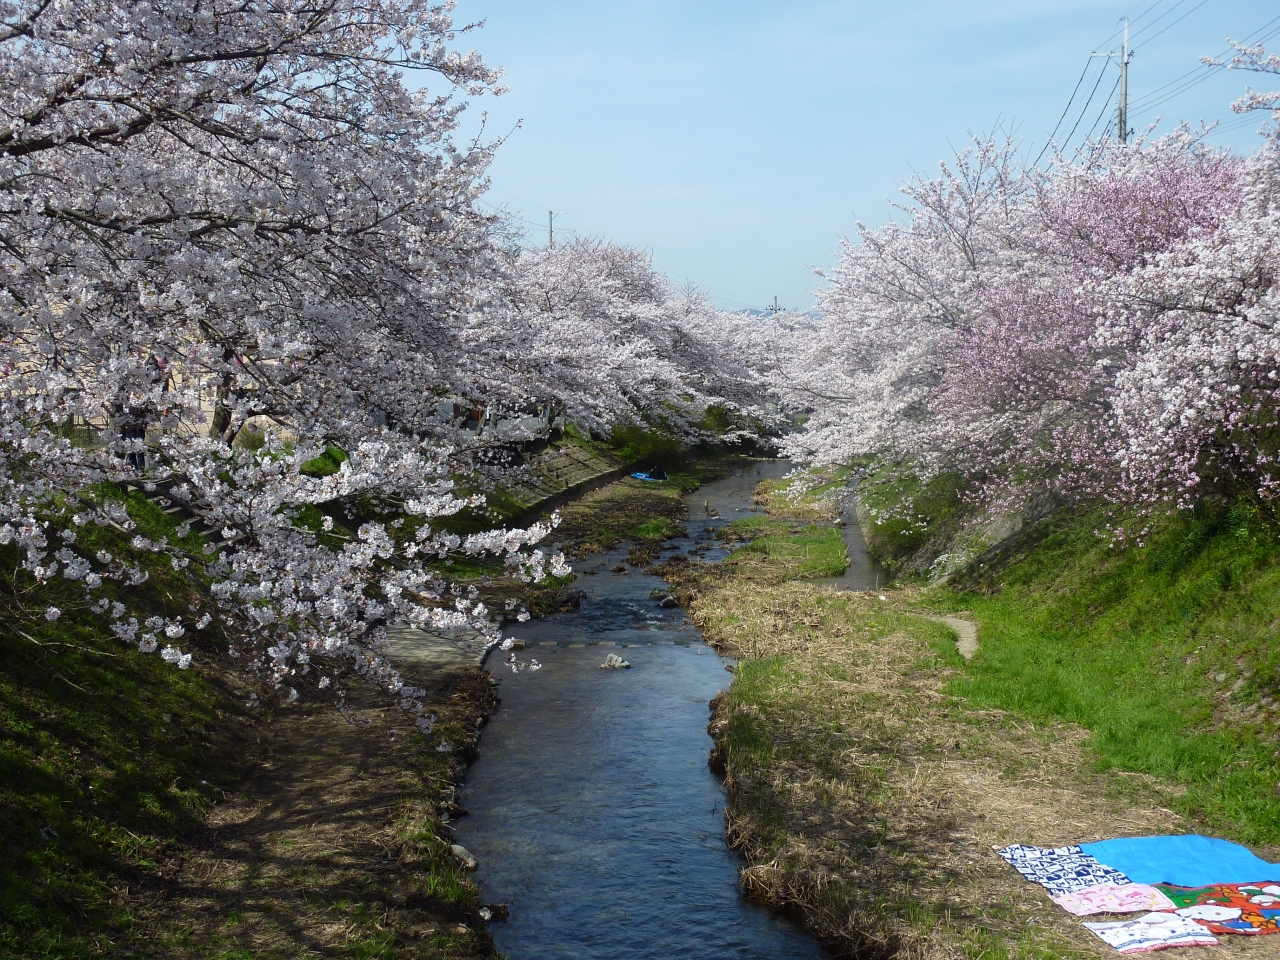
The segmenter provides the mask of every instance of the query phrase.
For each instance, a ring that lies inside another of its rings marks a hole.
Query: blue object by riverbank
[[[630,474],[633,478],[649,482],[663,482],[664,478],[656,478],[649,475],[646,473],[637,472]]]
[[[1280,881],[1280,865],[1265,862],[1243,846],[1225,840],[1197,835],[1178,835],[1112,839],[1080,845],[1082,851],[1125,875],[1133,882],[1145,884],[1163,883],[1187,887],[1198,887],[1216,884],[1253,883],[1264,881]]]

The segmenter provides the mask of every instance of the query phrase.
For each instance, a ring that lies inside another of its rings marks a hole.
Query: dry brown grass
[[[801,520],[811,522],[829,522],[835,520],[840,514],[839,506],[826,487],[804,492],[788,478],[763,480],[757,487],[753,499],[756,504],[766,509],[769,515],[775,518]]]
[[[747,858],[741,881],[755,896],[802,911],[813,928],[852,955],[919,958],[1115,956],[1114,952],[1001,861],[992,849],[1013,842],[1058,845],[1120,835],[1194,829],[1161,806],[1166,793],[1153,781],[1096,773],[1087,754],[1085,731],[1068,725],[1034,726],[999,711],[972,711],[944,690],[948,678],[958,668],[947,629],[864,594],[839,594],[798,583],[771,584],[719,573],[685,585],[693,616],[711,640],[744,658],[735,685],[715,702],[711,728],[731,798],[728,819],[730,841]],[[1218,956],[1280,957],[1280,938],[1224,938]]]
[[[460,762],[473,751],[479,723],[495,704],[487,676],[474,670],[450,676],[437,695],[438,729],[447,729],[457,750],[448,756],[430,748],[398,709],[384,707],[385,700],[355,685],[349,693],[359,721],[351,723],[330,707],[312,703],[287,707],[260,729],[261,762],[241,792],[213,808],[203,834],[190,840],[182,856],[161,866],[161,882],[121,893],[147,940],[132,945],[137,955],[170,958],[383,958],[486,958],[495,956],[474,892],[448,851],[446,819]]]

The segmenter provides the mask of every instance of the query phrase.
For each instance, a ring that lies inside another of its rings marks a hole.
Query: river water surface
[[[719,658],[679,609],[661,609],[650,593],[666,586],[659,577],[612,572],[626,554],[626,547],[575,563],[585,597],[579,610],[528,624],[512,633],[530,645],[519,657],[541,661],[541,671],[510,673],[496,652],[491,661],[502,703],[483,733],[479,759],[468,773],[461,801],[471,814],[458,823],[458,839],[481,862],[477,877],[485,900],[509,903],[510,919],[490,925],[499,948],[514,960],[577,958],[705,960],[819,958],[828,955],[816,941],[789,921],[741,897],[736,880],[739,861],[725,844],[722,788],[709,770],[708,702],[731,679]],[[735,476],[704,486],[689,497],[689,535],[667,545],[712,561],[724,557],[713,531],[751,510],[751,493],[759,479],[786,474],[787,463],[762,462]],[[632,663],[628,670],[599,669],[609,652]]]

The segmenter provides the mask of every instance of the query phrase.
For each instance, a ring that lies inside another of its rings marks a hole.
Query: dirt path
[[[976,622],[960,618],[936,615],[926,615],[925,619],[944,624],[956,633],[956,645],[958,653],[966,660],[970,660],[977,652],[979,648],[978,639],[978,626]]]

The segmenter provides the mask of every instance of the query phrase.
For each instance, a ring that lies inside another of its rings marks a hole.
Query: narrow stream
[[[543,670],[512,674],[495,654],[489,665],[499,679],[502,704],[483,734],[479,759],[468,774],[461,801],[471,814],[458,823],[458,839],[480,862],[478,881],[486,901],[509,903],[510,919],[491,925],[498,947],[514,960],[678,958],[684,960],[821,958],[827,951],[792,922],[742,898],[736,883],[738,860],[725,844],[722,787],[709,771],[708,701],[730,681],[722,661],[679,609],[662,609],[650,593],[666,588],[663,580],[635,572],[617,573],[627,546],[574,564],[586,596],[579,610],[531,623],[514,633],[529,645],[520,657],[540,660]],[[666,546],[713,562],[726,555],[713,531],[752,510],[751,494],[759,480],[788,473],[789,463],[764,461],[735,476],[706,485],[688,497],[690,534]],[[609,652],[629,660],[629,670],[599,669]]]

